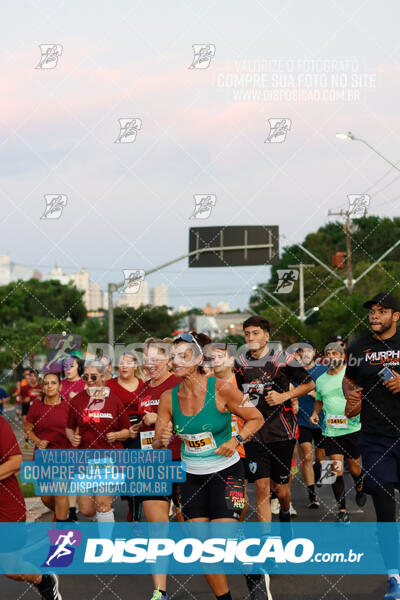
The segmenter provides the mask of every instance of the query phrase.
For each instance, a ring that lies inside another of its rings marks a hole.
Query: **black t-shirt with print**
[[[234,364],[234,371],[238,387],[242,391],[249,394],[249,398],[265,418],[265,423],[255,435],[253,439],[264,444],[274,442],[296,439],[298,435],[297,419],[292,409],[290,400],[276,406],[269,406],[264,398],[269,391],[274,390],[280,393],[289,391],[291,381],[296,384],[308,383],[313,381],[308,372],[297,362],[293,356],[286,352],[273,350],[265,356],[257,359],[253,357],[249,351],[237,357]]]
[[[389,339],[383,340],[376,339],[371,331],[349,345],[347,352],[347,359],[346,376],[353,380],[362,388],[362,400],[361,417],[362,431],[370,434],[387,437],[400,438],[400,393],[393,394],[382,385],[378,372],[385,366],[391,370],[400,373],[400,330]]]

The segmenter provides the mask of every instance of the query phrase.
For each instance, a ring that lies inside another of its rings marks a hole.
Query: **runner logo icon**
[[[76,529],[70,530],[64,530],[60,529],[56,530],[47,530],[50,542],[50,546],[47,558],[41,567],[68,567],[72,562],[76,548],[80,546],[82,538],[82,532]]]

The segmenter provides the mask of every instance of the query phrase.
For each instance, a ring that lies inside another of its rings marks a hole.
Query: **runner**
[[[10,398],[8,393],[7,392],[4,388],[0,387],[0,415],[2,415],[4,411],[4,404],[8,402],[9,402]]]
[[[29,410],[26,420],[25,432],[27,436],[35,445],[39,449],[60,449],[71,448],[71,445],[66,436],[65,430],[67,425],[68,411],[69,407],[67,403],[60,394],[61,383],[59,373],[52,373],[48,372],[43,377],[42,385],[43,391],[43,395],[41,399],[34,400]],[[54,512],[56,521],[70,521],[69,517],[69,505],[68,496],[42,496],[41,499],[44,505]]]
[[[361,427],[359,416],[349,419],[344,415],[346,403],[342,390],[342,383],[345,372],[345,364],[344,349],[342,345],[332,341],[325,348],[325,354],[328,364],[328,370],[316,380],[316,396],[313,413],[310,418],[311,424],[318,425],[320,421],[320,411],[324,413],[323,433],[324,437],[324,446],[326,454],[332,462],[332,470],[336,475],[336,480],[331,486],[338,505],[337,521],[347,524],[350,520],[346,507],[346,495],[343,475],[344,465],[344,458],[346,458],[349,470],[353,478],[356,492],[356,503],[361,507],[365,505],[367,497],[363,490],[363,475],[360,463],[360,453],[358,440]]]
[[[141,420],[138,411],[138,395],[142,385],[143,381],[137,377],[136,373],[138,370],[138,362],[136,356],[131,352],[127,352],[120,356],[118,365],[119,373],[118,377],[107,379],[106,384],[111,390],[121,401],[129,418],[131,427],[139,425]],[[133,496],[122,496],[128,503],[127,521],[139,521],[141,512],[140,508],[141,504],[138,498]],[[134,439],[130,437],[123,442],[124,448],[139,448],[138,438]]]
[[[66,431],[67,437],[73,447],[84,449],[123,449],[122,442],[128,438],[130,422],[122,403],[109,388],[104,385],[105,364],[100,361],[91,361],[85,366],[83,378],[87,385],[87,389],[71,399]],[[79,496],[78,501],[79,511],[86,517],[92,517],[96,515],[97,522],[115,522],[112,506],[113,496]]]
[[[160,398],[163,393],[177,385],[181,380],[169,371],[170,344],[158,338],[148,338],[145,343],[144,352],[144,366],[150,378],[141,388],[139,394],[139,414],[142,420],[140,428],[131,427],[131,435],[136,437],[142,449],[152,449],[152,444],[154,437]],[[146,520],[150,522],[169,522],[169,516],[171,499],[173,500],[179,517],[179,502],[177,498],[177,487],[175,483],[172,496],[142,496],[141,499]],[[154,589],[152,600],[167,598],[167,574],[152,574]],[[180,439],[174,435],[168,446],[172,453],[173,460],[180,460]]]
[[[221,343],[213,343],[211,346],[211,353],[210,360],[212,368],[210,375],[221,381],[224,381],[237,387],[236,380],[233,371],[233,366],[235,354],[233,349],[233,345]],[[236,436],[243,425],[243,421],[232,413],[232,434]],[[247,481],[245,478],[244,483],[245,504],[241,514],[240,521],[244,521],[248,508]],[[245,454],[244,445],[239,445],[237,451],[245,468]]]
[[[42,393],[42,387],[39,381],[38,374],[36,370],[30,368],[27,378],[27,384],[21,387],[21,395],[22,399],[21,410],[22,420],[24,428],[26,424],[26,415],[28,414],[29,408],[34,399],[41,397]],[[29,446],[28,442],[29,442],[28,438],[25,438],[25,448],[27,449]]]
[[[26,518],[25,500],[20,489],[15,475],[19,472],[22,461],[22,455],[16,438],[10,426],[4,418],[0,414],[0,522],[24,522]],[[58,588],[58,580],[57,576],[52,574],[46,575],[36,574],[32,575],[28,574],[8,574],[7,577],[16,581],[24,581],[34,585],[43,600],[62,600]],[[14,548],[14,541],[9,539],[9,553],[17,552],[22,549],[16,543]]]
[[[247,394],[250,400],[260,411],[265,419],[265,423],[250,442],[245,445],[247,474],[248,481],[255,482],[257,518],[260,522],[271,522],[270,498],[271,480],[275,485],[275,491],[280,503],[279,519],[283,522],[290,522],[290,488],[289,484],[293,451],[298,434],[297,421],[290,401],[295,397],[309,393],[315,386],[308,372],[287,352],[268,348],[268,343],[270,336],[270,324],[267,319],[257,316],[252,316],[243,323],[244,336],[250,350],[235,359],[234,368],[237,383],[240,390]],[[297,383],[298,388],[290,390],[290,382]]]
[[[157,448],[168,446],[173,427],[182,440],[181,457],[186,464],[187,478],[180,486],[180,500],[185,520],[195,522],[225,521],[230,522],[238,521],[244,505],[244,471],[236,449],[262,426],[264,420],[257,409],[244,401],[242,393],[231,384],[217,380],[213,377],[207,377],[201,364],[203,360],[203,347],[211,342],[206,334],[190,334],[182,333],[173,341],[172,356],[172,365],[176,376],[181,377],[183,382],[161,396],[153,446]],[[231,600],[226,576],[222,573],[205,576],[216,597],[220,600]],[[246,422],[237,436],[232,437],[231,412]]]
[[[325,451],[323,447],[322,424],[323,426],[323,413],[321,412],[318,424],[314,425],[309,421],[313,411],[316,392],[313,390],[309,393],[298,398],[299,407],[297,418],[299,429],[299,439],[298,437],[301,464],[303,477],[307,487],[309,501],[308,508],[313,509],[319,508],[320,504],[316,497],[315,484],[320,479],[321,471],[321,461],[325,459]],[[296,358],[300,364],[304,367],[315,382],[319,376],[326,372],[327,367],[315,362],[316,349],[313,343],[309,340],[305,340],[298,349],[296,354]],[[313,465],[313,443],[315,450],[315,462]]]
[[[62,365],[62,374],[63,378],[61,384],[61,394],[65,401],[69,404],[73,397],[85,390],[85,383],[82,378],[83,370],[83,361],[73,355],[63,360]],[[77,499],[75,495],[68,496],[69,508],[69,520],[73,521],[77,521],[76,503]]]
[[[348,347],[346,372],[343,382],[343,390],[347,399],[346,416],[352,417],[361,413],[362,430],[360,437],[360,446],[365,474],[365,484],[367,492],[371,494],[378,522],[394,522],[396,518],[395,488],[400,489],[400,333],[397,328],[400,317],[400,302],[389,293],[381,292],[363,305],[369,312],[369,320],[371,331],[352,343]],[[389,590],[385,596],[385,600],[396,600],[400,598],[399,553],[387,553],[385,539],[379,536],[381,548],[389,576]]]
[[[65,401],[69,404],[73,397],[85,390],[85,383],[82,378],[83,370],[83,362],[75,356],[71,356],[63,360],[62,367],[62,376],[63,378],[61,382],[61,394]]]

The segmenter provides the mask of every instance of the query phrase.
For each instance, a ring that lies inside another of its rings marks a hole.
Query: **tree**
[[[119,343],[125,343],[142,342],[149,337],[157,337],[162,338],[171,336],[172,332],[177,329],[181,315],[175,314],[169,314],[167,306],[158,307],[144,306],[136,308],[124,307],[115,307],[114,314],[115,341]]]

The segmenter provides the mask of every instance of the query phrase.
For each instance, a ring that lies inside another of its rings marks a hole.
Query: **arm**
[[[280,393],[274,390],[271,391],[267,394],[266,399],[267,403],[271,406],[276,406],[294,398],[308,394],[315,389],[315,382],[311,381],[307,383],[301,383],[296,387],[286,392]]]
[[[345,375],[343,379],[342,386],[342,390],[346,400],[345,415],[350,418],[357,416],[361,411],[361,392],[363,388],[359,387],[355,381],[346,375]]]
[[[66,436],[69,441],[73,447],[77,447],[80,445],[81,441],[81,437],[78,432],[78,428],[75,434],[75,430],[67,427],[66,430]]]
[[[27,421],[26,420],[24,429],[25,431],[26,437],[30,440],[40,449],[45,449],[49,443],[48,440],[42,440],[35,435],[34,430],[34,426],[31,422]]]
[[[157,414],[157,419],[155,427],[155,435],[153,441],[153,448],[158,449],[167,448],[172,434],[173,428],[172,421],[173,423],[172,412],[172,394],[170,390],[168,390],[161,395]]]
[[[244,424],[238,435],[242,436],[244,442],[248,441],[264,424],[264,418],[259,410],[248,400],[243,396],[242,392],[233,385],[229,383],[223,382],[216,380],[216,394],[218,402],[222,404],[226,410],[244,420]],[[213,452],[226,456],[232,456],[237,448],[240,444],[235,437],[222,444]]]
[[[111,443],[113,443],[117,441],[124,441],[130,437],[130,433],[129,428],[125,428],[115,432],[110,432],[106,434],[106,436],[107,440]]]
[[[314,405],[313,412],[310,418],[310,422],[314,425],[319,425],[319,414],[321,413],[323,406],[323,402],[319,400],[315,400]]]
[[[20,466],[22,462],[22,454],[18,454],[9,457],[5,462],[0,465],[0,481],[5,479],[11,476],[16,474],[20,470]]]

